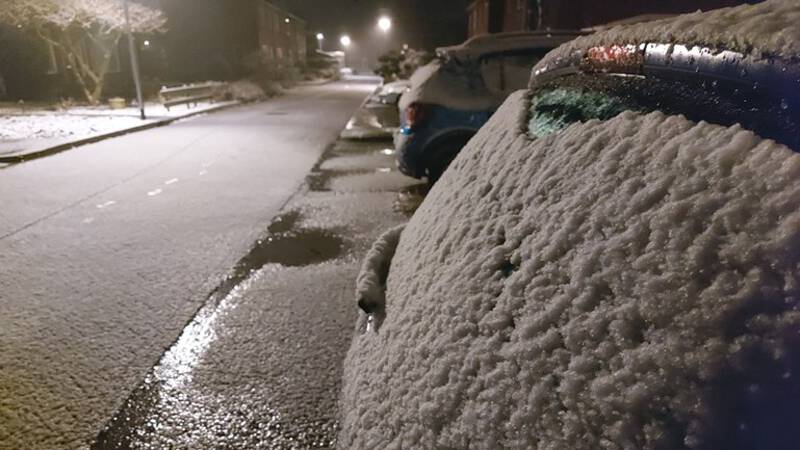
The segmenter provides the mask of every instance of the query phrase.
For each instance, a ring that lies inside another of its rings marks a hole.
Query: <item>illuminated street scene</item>
[[[665,2],[550,0],[0,0],[0,360],[0,450],[123,449],[797,449],[800,430],[800,206],[800,3],[794,0],[680,0]]]

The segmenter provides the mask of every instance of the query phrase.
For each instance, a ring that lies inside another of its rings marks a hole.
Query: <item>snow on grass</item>
[[[741,128],[691,122],[679,116],[625,112],[609,120],[574,124],[559,133],[533,140],[525,135],[521,112],[527,108],[523,93],[513,95],[454,161],[402,233],[387,280],[385,320],[377,332],[366,327],[364,314],[345,364],[340,448],[537,448],[541,449],[694,448],[789,448],[798,440],[800,345],[800,155]]]
[[[78,139],[127,129],[162,119],[200,112],[232,102],[199,102],[191,107],[184,105],[174,106],[168,110],[161,104],[146,104],[147,120],[141,121],[139,108],[133,107],[113,109],[106,106],[92,107],[72,107],[67,109],[54,111],[41,109],[25,110],[20,107],[8,107],[0,108],[0,144],[13,141],[47,139]]]
[[[536,65],[536,69],[547,66],[557,59],[595,46],[637,44],[645,42],[670,43],[705,46],[722,50],[730,50],[753,55],[757,57],[775,55],[791,57],[800,54],[800,5],[797,0],[769,0],[762,3],[715,10],[704,13],[700,11],[671,18],[612,28],[608,31],[578,38],[562,46],[550,53]]]
[[[10,141],[32,139],[80,138],[114,131],[139,125],[143,123],[138,117],[125,117],[113,116],[109,117],[97,116],[86,116],[59,114],[36,114],[28,115],[0,116],[0,141]]]

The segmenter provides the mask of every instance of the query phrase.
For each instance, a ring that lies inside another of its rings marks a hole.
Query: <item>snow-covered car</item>
[[[340,134],[340,137],[347,139],[390,139],[399,126],[399,119],[397,106],[400,98],[409,89],[410,83],[407,79],[379,85],[374,91],[361,105]]]
[[[426,177],[433,184],[461,149],[502,103],[510,93],[525,87],[532,67],[549,51],[581,34],[573,31],[549,31],[545,32],[505,33],[473,37],[461,45],[437,49],[435,60],[416,71],[412,77],[410,90],[399,103],[401,127],[395,134],[395,145],[399,169],[407,175],[418,178]]]
[[[528,89],[513,94],[456,158],[406,226],[388,231],[370,250],[358,278],[357,293],[362,312],[344,367],[339,444],[341,448],[713,449],[796,449],[800,438],[800,158],[800,2],[773,0],[757,4],[679,16],[668,20],[620,28],[577,39],[548,54],[535,68]]]
[[[396,108],[399,102],[400,97],[405,93],[409,91],[411,84],[410,80],[397,80],[379,86],[367,100],[367,104],[371,104],[390,105]]]

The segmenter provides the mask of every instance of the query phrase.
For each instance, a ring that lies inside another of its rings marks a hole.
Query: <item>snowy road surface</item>
[[[325,148],[341,130],[350,114],[374,86],[341,83],[296,90],[280,99],[188,120],[171,126],[128,135],[0,170],[0,192],[4,201],[0,213],[0,448],[76,449],[87,446],[176,338],[211,292],[245,253],[299,186]]]

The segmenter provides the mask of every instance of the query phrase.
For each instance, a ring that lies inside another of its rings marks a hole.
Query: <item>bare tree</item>
[[[69,69],[81,87],[87,101],[94,105],[100,102],[107,74],[120,38],[125,34],[125,21],[122,0],[0,0],[0,21],[22,28],[30,29],[65,57]],[[131,3],[131,31],[137,33],[163,32],[167,21],[161,11],[136,3]],[[93,52],[87,51],[87,44],[98,50],[93,54],[100,56],[93,60],[91,56]]]

